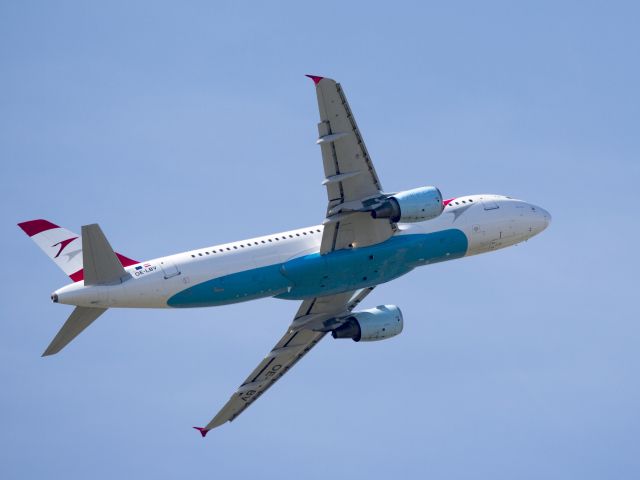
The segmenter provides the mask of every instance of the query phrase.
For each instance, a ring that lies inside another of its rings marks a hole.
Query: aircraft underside
[[[464,233],[456,228],[432,233],[394,236],[383,243],[351,250],[342,250],[323,255],[317,253],[296,258],[286,262],[239,272],[209,280],[183,290],[169,298],[167,304],[173,307],[195,307],[216,306],[274,296],[282,299],[299,300],[364,288],[387,282],[407,273],[417,266],[459,258],[466,254],[468,242]]]

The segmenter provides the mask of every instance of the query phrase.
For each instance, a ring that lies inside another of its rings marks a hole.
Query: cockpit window
[[[499,208],[498,204],[494,201],[486,200],[484,201],[483,202],[484,210],[494,210]]]

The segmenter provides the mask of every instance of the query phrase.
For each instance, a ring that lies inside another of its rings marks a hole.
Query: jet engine
[[[399,307],[392,305],[382,305],[374,308],[355,312],[346,319],[346,322],[336,329],[332,331],[333,338],[350,338],[357,342],[360,341],[372,341],[383,340],[398,335],[403,330],[403,317]]]
[[[442,212],[444,208],[442,196],[438,188],[430,186],[412,189],[388,196],[381,204],[371,210],[371,216],[374,218],[388,218],[394,222],[417,222],[429,220],[438,217]]]

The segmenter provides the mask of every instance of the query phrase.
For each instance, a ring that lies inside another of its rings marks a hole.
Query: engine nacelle
[[[438,188],[430,186],[413,189],[401,192],[388,197],[382,204],[372,210],[371,214],[373,218],[388,218],[394,222],[417,222],[429,220],[437,217],[442,213],[444,206],[442,196]]]
[[[353,313],[341,326],[332,331],[333,338],[350,338],[357,342],[360,341],[372,341],[383,340],[397,335],[403,331],[403,317],[399,307],[392,305],[383,305],[373,308]]]

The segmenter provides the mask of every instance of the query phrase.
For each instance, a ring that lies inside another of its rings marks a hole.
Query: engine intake
[[[401,192],[388,197],[382,204],[370,211],[373,218],[388,218],[394,222],[417,222],[429,220],[438,217],[444,209],[444,205],[441,193],[437,187],[428,186],[413,189]]]
[[[402,332],[403,326],[403,317],[399,307],[392,305],[384,305],[373,308],[353,313],[341,326],[331,332],[334,339],[349,338],[357,342],[361,341],[374,341],[383,340],[397,335]]]

